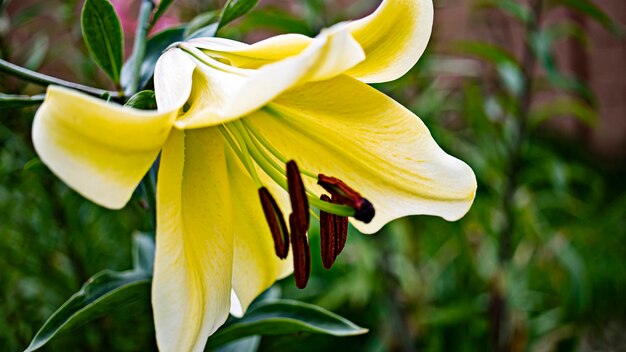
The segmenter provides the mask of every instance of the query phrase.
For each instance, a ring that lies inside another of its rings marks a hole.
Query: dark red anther
[[[347,238],[348,224],[348,218],[328,213],[320,210],[320,231],[321,249],[322,263],[325,269],[330,269],[334,263],[334,262],[345,246]],[[326,195],[322,195],[321,200],[328,202],[332,202],[330,197]]]
[[[267,189],[265,187],[261,187],[258,191],[265,217],[270,229],[273,238],[276,255],[281,259],[285,259],[287,257],[289,249],[289,233],[282,213],[278,205]]]
[[[306,232],[301,229],[296,222],[295,215],[292,213],[289,218],[291,230],[291,244],[293,249],[294,271],[294,276],[296,287],[302,289],[306,287],[310,275],[311,265],[310,250],[307,237]]]
[[[303,183],[300,172],[295,161],[291,160],[286,164],[287,170],[288,189],[292,208],[292,215],[295,216],[294,221],[303,233],[307,232],[310,226],[309,215],[309,205],[306,193],[306,189]]]
[[[372,204],[367,199],[363,197],[357,192],[339,179],[321,174],[318,174],[318,184],[330,193],[333,197],[333,202],[335,203],[347,205],[355,209],[355,213],[354,218],[368,224],[375,215],[375,210]]]
[[[337,234],[335,224],[334,215],[320,210],[320,235],[321,255],[323,267],[327,269],[331,268],[336,258],[335,254],[336,238]],[[321,195],[321,201],[331,202],[331,198],[326,195]]]
[[[340,216],[334,215],[334,221],[337,234],[335,253],[335,258],[342,252],[345,246],[347,240],[348,230],[348,218]],[[337,202],[334,198],[332,202]]]

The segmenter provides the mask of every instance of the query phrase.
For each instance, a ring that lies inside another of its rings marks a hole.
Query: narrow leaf
[[[489,61],[494,64],[502,64],[507,63],[518,67],[520,66],[516,58],[512,54],[501,47],[492,44],[480,42],[458,42],[455,46],[460,53],[478,57]]]
[[[255,7],[259,0],[229,0],[224,7],[219,21],[218,30],[222,27],[236,19],[244,15],[250,11]]]
[[[499,9],[503,12],[508,14],[513,17],[520,22],[525,24],[529,22],[533,18],[533,14],[531,10],[527,4],[521,3],[515,0],[484,0],[480,2],[479,1],[478,6],[483,8],[487,7],[491,7]]]
[[[194,39],[192,38],[209,37],[214,37],[217,32],[218,28],[218,23],[212,23],[195,31],[185,38],[185,40]]]
[[[119,84],[123,58],[123,35],[119,19],[112,4],[107,0],[86,0],[83,7],[81,18],[81,22],[83,37],[91,55],[99,66],[106,72],[116,85]]]
[[[558,0],[557,4],[570,8],[583,14],[591,18],[597,22],[611,32],[616,35],[623,35],[623,28],[614,21],[600,8],[592,2],[588,0]]]
[[[149,39],[146,44],[146,49],[141,67],[139,85],[137,86],[141,89],[146,86],[146,85],[153,75],[155,66],[158,59],[164,50],[170,45],[175,42],[183,40],[184,27],[176,27],[159,32]],[[127,88],[131,79],[131,71],[135,57],[131,56],[124,65],[122,70],[121,79],[122,87]]]
[[[60,333],[84,324],[92,320],[105,315],[112,310],[126,306],[134,302],[150,300],[150,295],[152,258],[154,251],[153,239],[148,235],[137,233],[134,238],[134,257],[135,269],[123,272],[116,272],[109,270],[105,270],[95,275],[86,282],[81,289],[60,307],[44,324],[37,333],[26,350],[27,352],[39,349]]]
[[[598,117],[596,112],[584,102],[578,99],[569,97],[564,97],[555,99],[534,107],[530,110],[529,121],[532,128],[536,127],[548,119],[559,116],[572,116],[576,118],[580,121],[588,125],[593,127],[597,122]]]
[[[202,13],[193,18],[187,25],[184,33],[184,37],[187,38],[189,37],[197,31],[211,25],[215,25],[219,20],[220,14],[219,10],[214,10]]]
[[[155,25],[157,22],[167,10],[174,1],[175,0],[161,0],[159,3],[151,22],[151,26]]]
[[[252,306],[243,318],[229,320],[225,326],[210,337],[207,343],[207,349],[215,348],[235,340],[254,335],[273,335],[303,333],[325,334],[335,336],[349,336],[363,334],[369,330],[360,327],[346,319],[322,308],[317,306],[301,302],[289,300],[262,301]]]
[[[151,278],[144,272],[131,271],[123,272],[115,272],[106,270],[97,274],[86,282],[84,286],[65,303],[48,319],[37,333],[26,350],[26,352],[37,350],[61,332],[84,324],[107,313],[115,308],[118,308],[136,301],[149,301]]]

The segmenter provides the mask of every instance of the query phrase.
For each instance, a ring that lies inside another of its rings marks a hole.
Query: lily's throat
[[[368,224],[376,214],[373,205],[339,178],[314,173],[298,167],[295,161],[288,159],[267,140],[255,127],[252,123],[244,118],[218,126],[220,131],[226,142],[241,162],[249,175],[256,184],[263,211],[272,236],[276,255],[281,259],[286,259],[290,246],[293,250],[294,270],[294,279],[298,288],[305,288],[310,274],[310,250],[307,235],[310,224],[310,216],[318,217],[311,207],[319,209],[320,233],[322,241],[322,259],[324,267],[329,269],[344,247],[347,236],[349,216]],[[289,231],[287,228],[284,216],[278,204],[262,180],[269,179],[288,192],[292,211],[289,217]],[[320,198],[312,191],[306,187],[302,177],[310,178],[327,191],[331,196],[324,195]],[[259,171],[264,173],[267,177],[259,177]]]

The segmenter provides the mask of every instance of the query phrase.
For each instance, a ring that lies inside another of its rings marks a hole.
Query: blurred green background
[[[477,175],[479,187],[474,206],[462,220],[452,223],[429,217],[412,217],[394,221],[374,236],[364,236],[351,229],[348,245],[331,271],[322,269],[316,223],[310,233],[313,252],[313,274],[306,290],[296,290],[290,277],[279,283],[283,296],[319,304],[371,330],[367,335],[340,339],[308,335],[265,337],[261,343],[261,351],[626,351],[626,111],[624,19],[626,7],[622,0],[595,2],[579,0],[527,1],[435,0],[436,18],[433,40],[420,62],[402,80],[375,86],[421,116],[442,148],[468,163]],[[124,270],[131,266],[130,250],[133,230],[151,230],[138,194],[123,211],[109,211],[88,202],[61,183],[37,159],[30,140],[30,127],[35,109],[0,109],[0,351],[22,351],[46,319],[94,273],[106,268]],[[89,57],[78,26],[81,1],[28,1],[1,1],[0,54],[3,59],[59,77],[99,87],[112,88]],[[363,17],[379,3],[373,0],[303,1],[262,1],[255,10],[220,33],[249,43],[277,33],[294,32],[314,35],[322,28],[342,20]],[[51,351],[143,351],[156,349],[149,302],[127,306],[70,333],[65,333],[44,348]],[[160,29],[190,21],[198,14],[220,7],[218,1],[176,1],[160,24]],[[0,73],[0,92],[37,95],[43,89]],[[117,6],[130,48],[134,21],[138,5],[131,1],[117,1]]]

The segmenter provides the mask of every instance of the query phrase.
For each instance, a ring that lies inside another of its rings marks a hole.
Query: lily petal
[[[246,171],[238,158],[231,151],[228,160],[228,169],[231,185],[233,203],[234,231],[235,236],[234,240],[233,287],[237,300],[233,300],[230,313],[237,316],[242,316],[252,301],[260,294],[268,288],[279,278],[284,276],[284,272],[290,270],[292,261],[290,257],[282,261],[276,256],[272,237],[259,200],[257,196],[257,187]],[[268,179],[264,179],[264,183],[270,190],[285,215],[290,211],[287,193]]]
[[[299,54],[311,44],[313,38],[300,34],[295,34],[291,33],[272,37],[258,42],[251,45],[223,38],[216,37],[204,38],[195,38],[188,42],[199,48],[205,50],[209,55],[221,57],[228,60],[230,65],[243,68],[257,68],[268,63],[281,60],[285,58]]]
[[[231,299],[231,286],[233,251],[233,242],[230,187],[222,137],[216,129],[204,129],[193,131],[173,131],[163,149],[159,171],[157,191],[157,227],[155,264],[152,294],[157,341],[160,351],[203,351],[207,337],[226,321]]]
[[[83,196],[104,207],[115,209],[121,208],[127,203],[136,187],[156,158],[160,149],[166,140],[176,115],[176,111],[154,112],[142,111],[106,102],[69,89],[50,85],[44,102],[36,113],[32,130],[34,146],[41,159],[57,176]]]
[[[412,68],[424,52],[432,32],[433,18],[433,5],[432,0],[384,0],[374,13],[364,18],[348,24],[348,29],[366,52],[366,60],[345,73],[367,83],[374,83],[392,81],[402,76]]]
[[[194,61],[180,49],[174,48],[167,51],[160,56],[155,67],[154,80],[156,100],[159,111],[179,110],[189,98],[192,87],[192,75],[196,67]]]
[[[376,215],[369,225],[354,220],[353,225],[366,234],[376,232],[387,222],[403,216],[417,214],[435,215],[451,221],[458,219],[467,212],[474,198],[476,187],[475,177],[470,167],[463,162],[447,154],[438,146],[421,120],[405,108],[383,94],[361,82],[347,76],[340,76],[331,80],[310,83],[285,93],[268,107],[276,113],[267,113],[268,109],[257,112],[248,119],[279,150],[288,158],[293,158],[301,167],[310,171],[338,177],[371,201],[376,209]],[[308,186],[318,194],[324,193],[322,189],[314,184],[310,178]]]
[[[208,56],[190,44],[181,44],[185,50],[191,53],[197,61],[198,70],[194,77],[194,90],[191,96],[191,109],[175,123],[178,128],[196,128],[218,125],[239,118],[263,106],[286,90],[309,81],[322,80],[333,77],[361,62],[364,58],[363,52],[358,44],[343,27],[329,28],[314,40],[300,54],[264,66],[257,70],[247,70],[226,65]]]
[[[338,28],[344,25],[365,52],[366,59],[345,73],[367,83],[375,83],[395,80],[403,75],[413,67],[423,53],[431,36],[434,12],[432,0],[384,0],[372,14],[364,18],[345,24],[337,24]],[[210,51],[213,56],[223,52],[223,58],[228,59],[233,66],[251,68],[298,54],[305,49],[313,39],[300,34],[288,34],[269,38],[252,45],[241,44],[234,45],[229,41],[218,38],[199,38],[191,41],[196,46]]]

